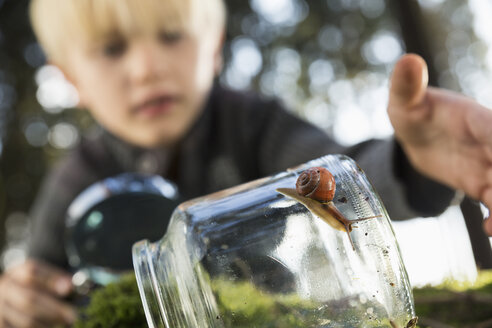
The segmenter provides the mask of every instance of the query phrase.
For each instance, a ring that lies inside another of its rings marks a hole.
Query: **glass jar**
[[[411,289],[389,218],[378,196],[357,164],[347,156],[329,155],[278,174],[183,203],[174,211],[166,235],[155,244],[145,240],[133,246],[133,259],[137,280],[149,327],[380,327],[414,327],[415,314]],[[374,218],[355,223],[349,237],[346,231],[336,230],[298,201],[279,193],[276,188],[295,188],[296,180],[302,171],[311,167],[325,167],[334,175],[336,183],[334,205],[349,220],[370,217]]]

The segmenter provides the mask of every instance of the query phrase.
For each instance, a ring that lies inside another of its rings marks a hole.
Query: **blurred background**
[[[264,94],[281,98],[294,113],[324,129],[342,144],[350,145],[369,138],[391,136],[392,129],[386,114],[389,75],[396,60],[405,52],[420,53],[428,62],[431,84],[462,92],[492,109],[492,2],[488,0],[319,0],[261,0],[235,1],[227,0],[229,14],[227,41],[225,49],[226,65],[221,78],[222,83],[236,89],[254,89]],[[93,127],[92,119],[83,111],[76,109],[77,95],[57,69],[46,64],[43,54],[30,29],[27,13],[28,0],[0,0],[0,243],[2,268],[23,259],[29,231],[28,211],[44,174],[57,159],[76,145],[81,136]],[[394,225],[410,278],[413,284],[437,283],[448,278],[467,280],[475,278],[477,266],[484,268],[492,267],[492,253],[489,240],[481,231],[481,221],[486,210],[467,198],[461,199],[440,217],[398,222]]]

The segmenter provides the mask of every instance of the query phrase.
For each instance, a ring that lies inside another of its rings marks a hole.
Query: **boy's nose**
[[[129,63],[130,77],[132,81],[137,84],[153,82],[161,77],[165,73],[166,67],[166,61],[157,46],[150,43],[143,43],[143,42],[134,46],[129,57]]]

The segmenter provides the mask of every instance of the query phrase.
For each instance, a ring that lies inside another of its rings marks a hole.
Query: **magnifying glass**
[[[121,274],[133,269],[132,262],[132,245],[139,240],[146,239],[155,241],[161,238],[166,231],[172,213],[180,202],[177,187],[171,182],[166,180],[159,176],[134,173],[126,173],[113,177],[107,178],[90,186],[79,195],[69,206],[65,223],[65,243],[69,264],[74,271],[73,280],[74,286],[81,293],[87,292],[95,285],[105,285],[118,279]]]

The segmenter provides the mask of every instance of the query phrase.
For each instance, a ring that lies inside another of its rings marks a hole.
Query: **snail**
[[[318,216],[332,227],[337,230],[346,232],[349,238],[351,245],[355,251],[355,247],[353,241],[350,235],[353,223],[375,218],[382,216],[380,215],[350,220],[345,217],[336,207],[333,201],[336,189],[336,184],[335,179],[331,172],[325,168],[321,167],[312,167],[302,172],[296,182],[296,188],[278,188],[276,191],[288,197],[296,200],[302,204],[314,215]]]

